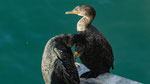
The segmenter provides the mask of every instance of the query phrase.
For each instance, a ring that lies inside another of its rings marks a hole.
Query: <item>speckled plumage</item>
[[[74,37],[76,35],[72,34],[69,34],[65,35],[59,35],[54,37],[48,41],[45,47],[42,60],[42,73],[44,78],[45,84],[79,84],[79,78],[77,70],[75,66],[74,61],[73,55],[71,49],[72,45],[73,45],[75,40]]]
[[[91,23],[94,19],[96,14],[96,11],[92,7],[85,5],[80,5],[82,6],[78,6],[71,11],[72,12],[68,12],[65,14],[76,14],[80,16],[84,16],[78,21],[77,26],[77,30],[80,35],[84,37],[84,40],[81,41],[76,44],[75,49],[75,50],[78,54],[82,63],[90,69],[92,73],[91,77],[95,77],[100,74],[107,72],[109,72],[111,67],[113,68],[113,61],[114,59],[111,46],[110,45],[103,35],[93,26],[92,27]],[[90,75],[87,76],[90,77]]]
[[[78,33],[81,35],[86,38],[85,39],[84,42],[78,42],[75,47],[75,51],[77,51],[81,60],[84,65],[88,67],[91,71],[92,72],[91,77],[95,77],[100,74],[107,72],[109,72],[111,67],[113,68],[113,58],[114,60],[113,56],[112,49],[110,45],[106,39],[105,39],[103,35],[98,32],[97,29],[92,26],[90,26],[89,30],[83,31]]]

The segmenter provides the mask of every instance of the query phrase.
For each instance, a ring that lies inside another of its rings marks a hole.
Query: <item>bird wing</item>
[[[107,40],[101,33],[99,33],[100,38],[97,37],[96,39],[99,40],[100,43],[99,44],[103,50],[105,50],[105,52],[103,52],[103,55],[105,55],[105,59],[107,61],[109,66],[111,66],[113,70],[113,61],[114,61],[114,56],[113,56],[112,48],[109,42]],[[106,55],[105,54],[106,54]]]
[[[107,55],[103,54],[105,55],[105,60],[108,61],[108,66],[111,66],[113,70],[113,67],[114,69],[113,64],[114,58],[111,45],[110,44],[106,38],[105,39],[104,35],[99,32],[95,27],[91,25],[91,27],[90,25],[91,29],[95,32],[93,33],[95,37],[95,38],[99,43],[98,42],[98,46],[101,46],[102,49],[106,51],[104,53],[108,54]]]
[[[57,48],[54,49],[54,50],[57,54],[58,59],[54,62],[54,71],[58,78],[63,81],[67,83],[65,84],[79,84],[79,78],[77,70],[75,66],[73,58],[72,51],[66,51],[60,50]]]

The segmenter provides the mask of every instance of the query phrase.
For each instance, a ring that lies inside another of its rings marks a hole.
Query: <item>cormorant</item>
[[[77,29],[78,33],[84,37],[85,38],[85,42],[82,40],[76,43],[75,50],[75,57],[78,56],[79,56],[81,61],[84,65],[90,69],[92,74],[88,74],[88,77],[94,77],[98,76],[98,75],[103,73],[110,72],[110,70],[111,66],[113,70],[113,61],[114,59],[112,50],[111,46],[104,36],[93,26],[91,24],[95,17],[96,13],[96,11],[91,6],[83,5],[82,5],[80,6],[75,7],[72,11],[66,12],[66,14],[76,14],[80,16],[84,16],[78,21],[77,25]]]
[[[79,84],[80,82],[80,81],[76,67],[74,63],[73,52],[72,54],[71,47],[72,47],[74,43],[76,38],[75,39],[75,34],[61,34],[63,35],[59,35],[54,37],[48,41],[45,47],[42,59],[42,63],[41,68],[42,66],[42,72],[45,83],[46,84]]]

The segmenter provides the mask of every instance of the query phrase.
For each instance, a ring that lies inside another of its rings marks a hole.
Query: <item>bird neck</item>
[[[78,21],[77,26],[77,31],[84,31],[88,30],[89,26],[90,26],[92,21],[93,21],[94,17],[90,16],[89,17],[85,16],[84,16]]]

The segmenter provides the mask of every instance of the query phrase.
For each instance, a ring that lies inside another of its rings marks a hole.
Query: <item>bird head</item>
[[[95,9],[90,6],[84,5],[79,6],[75,7],[72,11],[67,12],[64,14],[76,14],[80,16],[90,17],[91,16],[95,17],[96,13],[96,11],[94,10]]]

